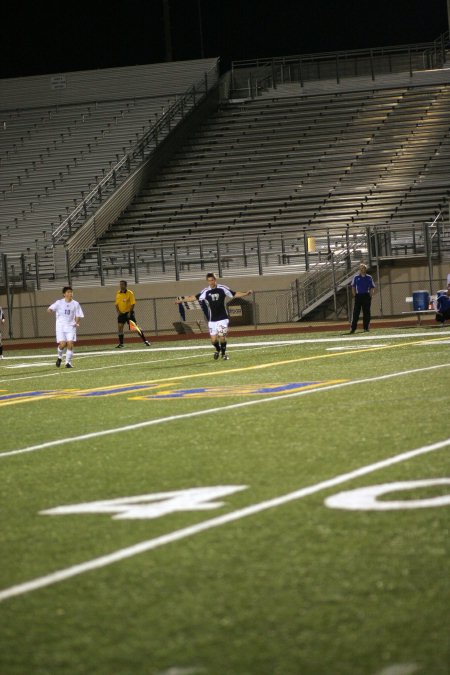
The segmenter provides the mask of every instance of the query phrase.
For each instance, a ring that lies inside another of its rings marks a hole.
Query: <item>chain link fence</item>
[[[136,317],[138,325],[151,336],[200,333],[207,331],[207,321],[201,309],[186,310],[186,316],[184,321],[173,296],[156,298],[139,298],[136,303]],[[291,320],[290,294],[289,290],[255,291],[249,299],[235,298],[228,305],[231,326],[255,328],[261,325],[286,323]],[[47,312],[48,305],[17,305],[13,294],[7,314],[7,321],[3,327],[3,336],[12,339],[31,339],[54,338],[55,332],[55,316]],[[105,336],[117,333],[117,315],[113,298],[112,301],[81,302],[85,316],[78,332],[79,340],[84,336]]]
[[[303,315],[302,320],[297,320],[297,298],[293,289],[255,291],[249,298],[234,298],[228,305],[231,327],[257,329],[263,326],[273,327],[291,325],[298,328],[302,325],[308,326],[324,322],[346,322],[350,320],[353,300],[349,283],[332,291],[330,297]],[[401,280],[393,279],[389,270],[380,273],[378,269],[370,270],[376,285],[372,306],[373,320],[385,318],[408,318],[403,314],[413,310],[412,302],[406,299],[411,297],[414,291],[427,290],[432,297],[441,289],[446,289],[447,281],[444,267],[437,268],[431,279],[427,274],[428,270],[425,266],[411,279],[407,271]],[[137,324],[150,336],[190,335],[207,332],[207,321],[201,309],[186,309],[184,321],[173,296],[153,298],[137,298],[136,309]],[[3,337],[14,340],[55,338],[54,315],[47,312],[48,305],[34,304],[29,299],[29,304],[13,292],[9,297],[7,306],[3,306],[7,319],[2,329]],[[99,338],[117,334],[117,316],[113,297],[109,300],[81,301],[85,316],[80,325],[79,340],[86,336]],[[415,322],[415,317],[411,314],[410,319]]]

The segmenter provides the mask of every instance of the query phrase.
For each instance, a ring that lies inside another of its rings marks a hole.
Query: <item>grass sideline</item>
[[[0,671],[6,675],[86,675],[325,675],[448,674],[449,485],[432,482],[449,476],[450,331],[399,330],[388,327],[367,335],[345,336],[336,334],[230,337],[229,362],[214,362],[205,339],[118,350],[84,346],[77,348],[73,371],[55,369],[55,350],[14,351],[0,362],[0,405],[3,416],[0,464],[2,471],[2,508],[0,588]],[[424,486],[382,494],[378,501],[442,500],[436,507],[365,511],[328,508],[325,499],[340,492],[419,479],[430,481]],[[43,514],[60,506],[91,504],[68,514]],[[186,492],[217,487],[216,493]]]

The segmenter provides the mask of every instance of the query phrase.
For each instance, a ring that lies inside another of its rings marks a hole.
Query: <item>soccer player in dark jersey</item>
[[[178,297],[175,302],[178,304],[185,302],[193,302],[197,300],[205,306],[208,319],[208,327],[212,345],[215,347],[214,356],[215,361],[220,357],[227,361],[229,357],[226,353],[227,343],[227,337],[229,325],[229,317],[226,305],[226,298],[238,298],[247,296],[252,294],[252,290],[244,291],[234,291],[222,284],[218,284],[216,276],[210,272],[206,276],[208,286],[199,293],[195,295]]]

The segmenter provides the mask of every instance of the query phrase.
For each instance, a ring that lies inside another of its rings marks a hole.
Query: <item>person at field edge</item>
[[[447,288],[447,294],[438,297],[436,303],[436,321],[440,322],[443,327],[446,320],[450,320],[450,282]]]
[[[371,303],[375,287],[372,276],[367,273],[367,266],[362,262],[359,267],[359,272],[353,278],[351,283],[352,293],[354,299],[354,303],[350,334],[355,333],[361,310],[362,308],[363,316],[363,330],[368,333],[371,317]]]
[[[187,296],[179,296],[175,301],[176,305],[185,301],[192,302],[196,300],[205,304],[207,312],[209,333],[214,350],[214,360],[219,359],[219,356],[226,361],[230,357],[226,354],[227,342],[227,337],[229,325],[229,316],[225,302],[227,298],[238,298],[248,296],[252,294],[252,290],[244,291],[234,291],[222,284],[218,284],[216,276],[210,271],[206,276],[208,286],[199,293],[195,295]]]
[[[127,288],[127,281],[121,280],[119,289],[116,293],[115,300],[115,305],[117,313],[118,331],[119,342],[116,346],[116,348],[124,348],[124,327],[126,323],[130,328],[130,320],[136,322],[134,310],[135,306],[135,293]],[[150,342],[146,338],[143,332],[141,330],[141,338],[146,346],[150,346]]]
[[[0,330],[0,359],[3,359],[3,348],[2,337],[2,333]],[[0,323],[3,324],[5,323],[5,316],[2,308],[0,305]]]
[[[60,368],[65,348],[65,368],[72,368],[72,361],[74,344],[77,338],[77,329],[79,326],[79,320],[85,316],[79,303],[73,299],[73,290],[71,286],[65,286],[62,290],[63,298],[56,301],[49,306],[47,312],[56,314],[56,330],[57,352],[56,367]]]

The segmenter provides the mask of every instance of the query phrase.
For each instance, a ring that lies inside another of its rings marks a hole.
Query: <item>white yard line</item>
[[[186,538],[194,535],[288,503],[336,486],[346,482],[405,461],[446,447],[450,445],[450,437],[448,439],[399,454],[394,456],[304,488],[258,503],[243,508],[161,536],[157,537],[91,560],[52,573],[0,591],[0,602],[21,595],[49,586],[87,572],[105,567],[109,565],[137,555]]]
[[[317,338],[312,334],[309,338],[273,340],[250,342],[229,342],[227,349],[231,349],[264,346],[282,346],[337,342],[353,342],[357,340],[370,341],[424,337],[430,337],[430,332],[413,332],[378,335],[373,331],[368,335],[364,333],[351,335],[343,334],[333,337]],[[77,357],[94,356],[107,356],[123,358],[123,356],[140,353],[145,353],[187,351],[213,349],[210,343],[206,337],[203,344],[194,345],[172,346],[157,347],[152,344],[150,348],[140,349],[129,349],[119,350],[112,348],[107,350],[85,351],[80,347],[75,349]],[[1,365],[5,366],[11,361],[16,360],[41,359],[53,359],[52,354],[29,354],[13,356],[7,352]],[[450,336],[450,330],[440,329],[436,336]],[[243,340],[238,334],[231,336],[231,340]],[[56,346],[54,350],[56,357]]]
[[[169,422],[221,412],[277,401],[284,401],[285,399],[298,397],[360,384],[366,384],[402,376],[444,368],[450,366],[449,363],[425,367],[357,380],[349,381],[306,390],[248,401],[224,406],[218,406],[188,413],[153,419],[125,426],[112,428],[71,437],[54,440],[36,445],[0,453],[0,460],[8,457],[27,453],[76,442],[80,442],[118,433],[128,432]]]

